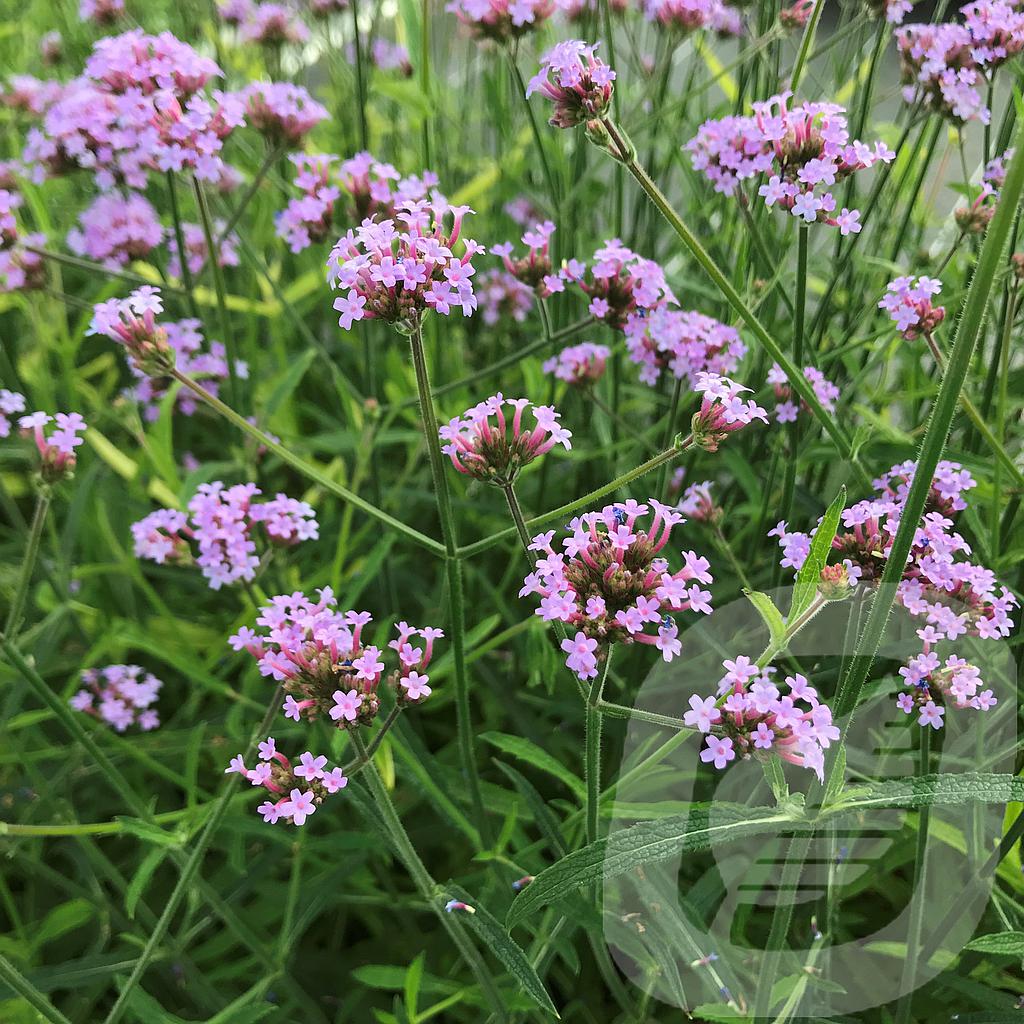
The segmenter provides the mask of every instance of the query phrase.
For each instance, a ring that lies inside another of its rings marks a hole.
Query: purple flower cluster
[[[84,21],[92,21],[98,24],[109,24],[114,22],[125,15],[125,5],[124,0],[80,0],[79,7],[79,18]]]
[[[189,169],[202,179],[217,182],[226,171],[220,154],[225,138],[244,121],[241,100],[215,90],[208,99],[201,90],[222,72],[216,64],[167,32],[154,36],[135,30],[97,41],[82,76],[69,83],[45,112],[42,128],[30,130],[24,156],[37,179],[78,167],[93,171],[101,190],[122,182],[135,188],[145,188],[148,172]]]
[[[112,299],[94,306],[93,316],[87,333],[102,335],[124,346],[131,365],[144,374],[163,374],[173,363],[174,351],[169,344],[167,330],[156,321],[156,315],[164,311],[159,289],[145,284],[133,292],[125,299]]]
[[[379,161],[369,152],[363,150],[342,163],[340,170],[340,186],[349,199],[350,206],[349,215],[354,222],[373,217],[394,217],[404,202],[443,198],[435,191],[439,180],[432,171],[426,170],[420,175],[402,176],[393,165]]]
[[[349,782],[341,767],[327,768],[328,759],[325,755],[316,756],[310,751],[303,752],[296,767],[276,747],[276,741],[272,736],[258,744],[259,760],[252,769],[246,767],[243,756],[239,754],[232,758],[224,774],[236,773],[249,780],[253,786],[265,788],[271,796],[256,808],[265,822],[272,824],[285,821],[300,827],[321,806],[325,798],[345,788]]]
[[[684,379],[693,385],[699,372],[726,374],[734,372],[747,350],[736,329],[695,311],[679,311],[661,305],[645,316],[632,315],[627,318],[623,329],[630,360],[640,366],[640,381],[653,386],[666,368],[678,379]]]
[[[960,8],[962,21],[943,23],[923,23],[903,27],[897,35],[904,85],[904,98],[909,102],[919,101],[958,124],[976,119],[986,125],[992,115],[985,104],[984,95],[991,72],[1024,48],[1024,14],[1016,4],[1002,0],[977,0]]]
[[[201,484],[188,505],[188,514],[174,509],[159,509],[132,525],[135,556],[163,564],[174,562],[188,563],[193,558],[189,541],[196,542],[198,554],[194,559],[213,590],[241,581],[253,581],[260,562],[254,535],[256,526],[261,525],[269,541],[280,546],[293,546],[304,540],[318,538],[318,526],[313,508],[309,504],[278,493],[274,499],[257,503],[252,500],[262,493],[253,482],[225,488],[220,481]]]
[[[6,88],[0,88],[0,101],[6,108],[39,117],[64,94],[66,84],[55,80],[42,80],[31,75],[15,74],[8,77]]]
[[[720,521],[724,514],[723,510],[715,504],[711,491],[712,484],[709,480],[689,485],[684,492],[682,498],[678,503],[677,508],[687,518],[695,521],[716,524]]]
[[[528,248],[527,255],[513,259],[513,243],[507,242],[491,247],[491,253],[502,258],[506,271],[543,298],[565,289],[561,278],[553,272],[550,250],[550,239],[555,230],[555,226],[550,220],[536,224],[522,236],[522,241]]]
[[[455,14],[460,22],[469,28],[474,37],[503,43],[520,37],[537,28],[551,16],[555,9],[554,0],[449,0],[445,9]]]
[[[38,247],[44,245],[46,240],[44,235],[36,233],[25,235],[19,233],[15,211],[21,207],[23,200],[19,193],[0,187],[0,294],[13,291],[39,289],[45,284],[45,270],[41,256],[27,247]]]
[[[983,233],[994,215],[998,204],[999,192],[1005,180],[1006,166],[1015,151],[1011,148],[989,161],[983,172],[981,186],[977,196],[972,199],[969,206],[958,207],[954,212],[955,219],[961,231],[976,234]]]
[[[477,305],[472,282],[472,256],[487,250],[471,239],[462,240],[463,256],[456,255],[454,249],[460,238],[464,215],[473,211],[467,206],[452,206],[440,197],[432,203],[424,200],[400,202],[394,220],[365,220],[356,230],[347,232],[334,247],[327,262],[329,281],[347,294],[335,300],[334,307],[340,314],[339,325],[348,331],[354,322],[366,319],[381,319],[401,330],[410,330],[428,309],[445,316],[460,307],[465,317],[471,315]],[[445,220],[448,213],[452,214],[452,224],[446,227]],[[396,220],[404,229],[396,228]]]
[[[1010,611],[1019,604],[1011,591],[998,585],[994,572],[959,556],[971,553],[966,540],[954,530],[953,514],[968,507],[962,493],[976,485],[974,479],[957,462],[941,461],[937,467],[922,522],[916,532],[911,553],[897,588],[897,600],[910,614],[924,619],[934,637],[954,640],[964,634],[984,638],[1007,637],[1011,628]],[[880,578],[902,514],[916,466],[910,461],[898,465],[874,482],[876,496],[853,505],[842,513],[842,527],[832,544],[852,582],[874,583]],[[813,534],[790,532],[784,520],[769,535],[778,537],[784,554],[780,564],[799,570],[807,556]]]
[[[114,664],[100,669],[87,669],[80,674],[84,686],[70,700],[71,707],[111,726],[118,732],[125,732],[130,726],[137,726],[143,731],[151,731],[160,725],[159,714],[153,706],[163,685],[162,681],[139,666]]]
[[[575,259],[568,260],[558,274],[563,281],[574,283],[590,298],[588,309],[591,315],[615,329],[624,331],[632,320],[641,319],[652,311],[666,304],[674,304],[678,301],[666,281],[663,269],[653,261],[642,257],[628,248],[618,239],[609,239],[596,251],[589,272],[586,265]]]
[[[719,0],[643,0],[642,7],[647,18],[678,34],[686,34],[705,29],[724,35],[738,36],[742,34],[742,19],[738,9]]]
[[[507,399],[499,394],[485,400],[439,429],[439,438],[447,443],[441,447],[459,472],[499,486],[511,486],[522,468],[560,444],[567,450],[571,449],[571,433],[558,423],[559,415],[552,406],[532,406],[528,399]],[[524,426],[523,415],[529,409],[535,424],[531,427]],[[511,417],[506,416],[504,407],[514,410]]]
[[[905,339],[914,340],[922,335],[929,336],[945,318],[945,307],[933,305],[932,299],[941,289],[941,281],[923,276],[916,279],[905,275],[888,283],[885,296],[879,301],[878,306],[886,311]]]
[[[198,275],[208,259],[208,251],[205,233],[201,225],[190,222],[183,222],[181,226],[186,255],[186,264],[191,275]],[[218,217],[212,225],[218,258],[218,266],[239,266],[238,237],[233,232],[221,237],[226,226],[224,221]],[[167,269],[171,276],[180,279],[183,275],[176,234],[170,231],[167,236],[167,243],[169,254]]]
[[[875,17],[884,18],[889,24],[898,25],[902,23],[906,15],[912,12],[912,0],[867,0],[867,6]]]
[[[304,194],[299,198],[293,198],[275,217],[276,233],[288,243],[292,252],[297,253],[327,237],[331,231],[335,204],[341,193],[339,188],[330,182],[333,163],[338,159],[331,154],[320,155],[292,154],[288,157],[296,166],[298,172],[293,182]]]
[[[489,326],[497,324],[502,318],[507,317],[518,323],[524,323],[533,307],[535,291],[524,284],[504,269],[493,268],[480,275],[476,284],[476,291],[480,303],[482,320]]]
[[[309,29],[290,6],[274,2],[266,2],[249,5],[247,13],[239,23],[239,36],[242,41],[270,47],[279,47],[285,44],[301,44],[308,41],[310,34]]]
[[[407,48],[401,44],[379,37],[373,40],[370,49],[370,57],[374,66],[383,71],[399,71],[407,78],[412,76],[414,72]]]
[[[292,148],[300,146],[314,127],[329,116],[326,108],[311,97],[305,88],[286,82],[252,82],[237,95],[243,103],[248,123],[265,136],[272,145],[282,145]]]
[[[702,404],[692,418],[691,428],[695,444],[710,452],[717,451],[721,443],[732,433],[751,423],[756,419],[768,424],[767,412],[752,400],[741,398],[742,394],[752,390],[735,381],[711,372],[698,372],[692,387],[694,391],[702,395]]]
[[[556,378],[578,387],[588,387],[603,376],[610,353],[609,347],[588,342],[584,342],[564,349],[543,363],[542,369]]]
[[[801,408],[807,411],[806,403],[800,400],[799,405],[793,401],[793,393],[786,374],[777,364],[773,364],[767,375],[767,382],[773,386],[776,401],[775,418],[778,423],[795,422]],[[839,387],[829,380],[815,366],[804,367],[803,374],[826,412],[833,412],[840,393]]]
[[[134,191],[123,195],[112,193],[102,194],[80,215],[78,227],[69,232],[67,239],[69,248],[75,253],[110,267],[122,267],[136,259],[143,259],[163,241],[164,233],[157,212],[146,198]]]
[[[850,139],[843,107],[832,103],[804,103],[790,107],[791,94],[787,92],[753,105],[754,116],[732,116],[705,122],[685,147],[690,152],[694,168],[704,173],[719,192],[732,196],[740,183],[763,174],[769,178],[757,191],[769,208],[776,205],[807,223],[819,222],[838,227],[842,235],[860,232],[859,211],[844,208],[836,215],[836,200],[830,189],[839,181],[880,161],[888,164],[896,155],[880,141],[872,148],[862,142]]]
[[[567,665],[581,680],[596,677],[599,649],[613,643],[643,643],[655,646],[669,662],[682,650],[673,614],[688,610],[711,614],[711,594],[699,585],[712,583],[708,560],[691,551],[683,552],[683,568],[673,572],[661,554],[670,540],[672,528],[683,521],[682,514],[652,498],[645,505],[631,499],[573,518],[561,543],[564,553],[553,548],[554,530],[535,536],[529,549],[538,553],[535,569],[525,579],[519,596],[538,595],[541,601],[536,613],[546,621],[559,621],[570,627],[570,637],[561,642]],[[640,524],[653,507],[653,516],[649,523]]]
[[[432,659],[435,641],[445,635],[435,627],[414,628],[401,621],[395,626],[398,637],[387,644],[397,655],[398,667],[386,675],[382,650],[364,641],[364,632],[373,619],[367,611],[339,611],[331,588],[323,588],[316,603],[300,593],[275,597],[261,610],[256,624],[266,628],[264,636],[245,626],[229,639],[234,651],[244,650],[257,660],[260,673],[284,684],[287,695],[283,707],[286,717],[296,720],[328,719],[338,723],[338,729],[351,729],[371,723],[379,712],[379,690],[382,680],[394,690],[396,701],[403,706],[420,703],[432,693],[426,671]],[[415,637],[423,639],[423,647],[415,645]]]
[[[40,410],[20,416],[18,420],[21,436],[33,438],[40,460],[40,473],[45,482],[56,482],[72,473],[77,461],[75,449],[83,443],[84,438],[80,436],[86,429],[85,419],[78,413],[57,413],[54,417]],[[22,395],[5,389],[0,391],[0,437],[6,437],[10,431],[10,422],[8,417],[25,409],[25,400]],[[56,425],[47,433],[46,429],[51,423]]]
[[[549,122],[551,126],[565,129],[603,118],[610,109],[616,73],[596,56],[597,44],[589,45],[579,40],[567,40],[558,44],[543,56],[539,72],[528,83],[526,97],[538,92],[554,104]]]
[[[833,723],[831,711],[802,674],[784,678],[785,692],[773,681],[774,667],[760,667],[744,655],[723,662],[726,673],[718,684],[717,697],[702,698],[695,694],[689,699],[690,709],[683,716],[684,723],[706,735],[706,745],[700,755],[701,760],[721,770],[738,757],[765,756],[773,752],[785,761],[810,769],[823,781],[825,751],[841,734]]]

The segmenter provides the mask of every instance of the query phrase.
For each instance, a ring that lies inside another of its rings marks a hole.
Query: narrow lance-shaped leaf
[[[846,501],[846,490],[844,486],[827,509],[812,539],[806,560],[797,574],[792,603],[787,621],[791,624],[810,607],[818,588],[822,571],[826,565]]]

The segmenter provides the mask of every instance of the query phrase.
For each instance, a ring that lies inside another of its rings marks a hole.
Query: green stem
[[[799,373],[803,376],[805,316],[806,306],[808,250],[808,226],[802,222],[798,228],[798,250],[794,326],[793,359]],[[798,414],[789,428],[790,452],[785,466],[781,512],[781,518],[787,520],[791,518],[795,487],[800,437],[801,419]],[[816,14],[822,5],[817,3],[815,7]]]
[[[51,499],[49,487],[43,483],[39,488],[36,503],[22,562],[21,570],[15,592],[6,619],[3,632],[4,638],[10,641],[14,640],[26,599],[38,554],[42,535]]]
[[[71,1024],[68,1018],[53,1006],[43,993],[41,992],[24,977],[6,957],[0,954],[0,979],[4,982],[39,1014],[53,1024]]]
[[[149,278],[122,269],[108,267],[92,261],[77,257],[55,252],[29,245],[24,245],[25,250],[33,253],[45,259],[90,273],[123,281],[133,285],[152,285],[153,281]],[[163,282],[160,287],[163,292],[175,294],[182,297],[187,297],[187,292]]]
[[[633,719],[655,725],[672,729],[678,732],[692,733],[693,731],[684,725],[678,717],[667,716],[637,708],[606,701],[602,699],[598,704],[598,709],[602,715],[613,718],[629,720]]]
[[[516,494],[511,483],[502,488],[511,515],[524,550],[528,558],[533,559],[530,550],[531,537]]]
[[[359,7],[358,0],[351,0],[351,8],[355,55],[355,69],[356,87],[359,115],[360,141],[360,148],[366,151],[369,147],[369,140],[366,107],[366,92],[364,79],[362,39],[359,24]]]
[[[468,681],[465,660],[465,617],[462,566],[458,548],[456,528],[451,506],[443,455],[440,447],[437,418],[431,394],[429,375],[423,342],[421,321],[417,320],[409,334],[410,345],[418,392],[421,420],[444,543],[448,590],[452,649],[456,688],[457,734],[461,764],[481,838],[487,842],[488,828],[475,761]]]
[[[810,50],[814,40],[824,6],[824,3],[815,3],[812,13],[805,26],[800,47],[791,78],[789,88],[795,96],[805,67],[808,61]]]
[[[241,431],[254,439],[295,469],[333,494],[395,530],[411,541],[437,555],[445,556],[445,548],[435,540],[406,525],[326,476],[323,472],[274,440],[192,379],[175,368],[171,370],[170,374]]]
[[[415,849],[401,821],[374,763],[366,756],[367,751],[358,732],[352,732],[352,741],[358,753],[365,759],[367,767],[363,774],[381,819],[381,823],[390,838],[396,854],[404,865],[417,889],[438,918],[462,957],[473,973],[492,1009],[500,1020],[508,1019],[501,995],[477,950],[456,918],[442,909],[443,890],[432,878]]]
[[[265,157],[241,198],[237,206],[231,214],[224,227],[216,237],[216,247],[218,254],[222,246],[242,217],[249,204],[254,197],[267,174],[285,148],[281,143],[268,149]],[[211,261],[209,259],[199,271],[200,278]]]
[[[560,191],[547,155],[534,111],[526,94],[526,84],[523,78],[515,56],[510,48],[506,48],[505,52],[515,81],[520,100],[525,107],[535,147],[538,154],[550,197],[553,211],[557,214],[560,200]]]
[[[183,284],[191,314],[195,319],[200,319],[199,311],[195,300],[193,280],[188,264],[180,211],[177,193],[177,187],[174,175],[171,171],[167,171],[166,175],[173,226],[177,248],[181,280]]]
[[[597,841],[600,796],[602,716],[600,708],[601,699],[612,661],[613,645],[607,645],[604,662],[591,684],[585,708],[585,750],[584,769],[586,789],[585,800],[585,835],[588,844]]]
[[[220,248],[215,239],[212,222],[204,189],[198,178],[192,175],[192,183],[207,250],[207,261],[210,265],[213,276],[222,337],[224,341],[229,380],[229,396],[232,404],[237,407],[241,407],[241,399],[237,369],[237,352],[234,334],[227,308],[223,270],[220,264]],[[182,250],[181,259],[183,268],[187,256]]]
[[[840,453],[853,465],[867,485],[871,479],[860,463],[847,436],[832,416],[825,411],[813,389],[797,366],[792,362],[715,262],[696,236],[684,222],[645,170],[633,157],[629,157],[624,164],[703,269],[772,358],[785,372],[791,386],[803,400],[835,444]],[[615,125],[607,118],[601,121],[619,152],[629,153]]]

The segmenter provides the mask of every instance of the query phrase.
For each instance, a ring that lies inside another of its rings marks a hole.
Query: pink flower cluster
[[[640,381],[653,386],[666,368],[678,379],[686,379],[692,386],[699,371],[726,374],[734,372],[747,350],[736,329],[698,312],[673,310],[661,305],[644,316],[632,315],[628,317],[623,328],[630,360],[640,366]]]
[[[883,17],[889,24],[898,25],[902,23],[906,15],[912,12],[912,0],[867,0],[868,7],[876,17]]]
[[[78,436],[86,430],[85,419],[78,413],[57,413],[54,417],[40,410],[22,416],[17,420],[21,435],[34,440],[40,460],[40,472],[44,482],[56,482],[72,473],[77,461],[75,449],[83,443],[84,437]],[[10,430],[8,416],[25,408],[24,396],[3,389],[0,393],[0,437],[7,436]],[[45,428],[52,423],[56,425],[47,434]]]
[[[726,377],[710,372],[697,372],[692,390],[702,395],[702,404],[692,418],[691,428],[695,444],[710,452],[717,451],[720,444],[730,434],[757,419],[767,424],[767,412],[752,400],[742,399],[741,395],[750,389]]]
[[[341,193],[339,188],[330,182],[332,166],[338,157],[330,154],[320,155],[290,154],[289,158],[296,166],[298,172],[293,182],[303,193],[302,198],[290,199],[284,210],[275,215],[276,233],[288,243],[292,252],[297,253],[327,237],[331,231],[335,204]]]
[[[403,330],[411,330],[427,309],[448,316],[454,308],[461,308],[464,316],[470,316],[477,306],[471,279],[475,272],[471,258],[486,249],[469,238],[462,242],[463,256],[456,256],[454,249],[460,238],[464,215],[472,212],[468,206],[452,206],[440,197],[432,203],[424,200],[400,202],[395,218],[375,222],[368,219],[340,239],[328,257],[328,278],[332,285],[347,293],[334,301],[334,308],[340,313],[339,326],[348,331],[354,322],[366,319],[381,319]],[[452,216],[451,227],[444,224],[448,213]],[[396,220],[404,229],[396,228]]]
[[[248,123],[265,136],[272,145],[300,146],[305,138],[314,127],[329,116],[326,108],[311,97],[306,89],[288,82],[252,82],[238,94],[244,106]]]
[[[318,526],[313,508],[308,504],[279,493],[274,499],[258,503],[252,500],[262,493],[253,482],[225,488],[220,481],[201,484],[188,505],[188,513],[170,509],[159,509],[131,526],[135,555],[161,564],[192,561],[190,541],[195,541],[199,553],[194,559],[213,590],[241,581],[253,581],[260,562],[254,535],[256,526],[261,525],[269,541],[280,546],[293,546],[304,540],[318,538]]]
[[[481,315],[485,324],[492,326],[499,323],[501,319],[507,317],[518,323],[524,323],[533,307],[534,299],[534,290],[524,284],[504,269],[493,268],[483,273],[477,280],[476,289],[481,308]]]
[[[87,669],[80,674],[84,686],[70,700],[71,707],[111,726],[118,732],[124,732],[133,725],[144,731],[151,731],[160,725],[159,713],[153,706],[163,685],[162,681],[139,666],[114,664],[100,669]]]
[[[678,510],[689,519],[699,522],[717,524],[721,519],[724,513],[722,509],[716,505],[711,492],[712,485],[710,481],[703,481],[688,486],[677,506]]]
[[[825,751],[841,734],[833,723],[831,711],[805,677],[799,673],[785,678],[786,693],[773,681],[775,667],[762,668],[743,655],[723,662],[726,673],[718,684],[717,697],[702,698],[695,694],[689,699],[690,709],[683,716],[684,723],[704,734],[706,739],[700,758],[721,771],[733,760],[775,752],[782,760],[810,769],[823,781]]]
[[[399,71],[407,78],[412,76],[414,71],[407,48],[401,44],[379,37],[373,40],[370,49],[370,57],[374,66],[383,71]]]
[[[379,161],[366,151],[361,151],[341,164],[340,185],[350,202],[349,217],[356,222],[371,217],[395,217],[402,203],[422,200],[430,197],[436,200],[442,198],[435,190],[439,180],[432,171],[426,170],[420,175],[402,176],[393,165]]]
[[[45,283],[45,272],[41,255],[30,250],[28,246],[39,247],[46,243],[45,235],[39,234],[20,235],[15,214],[23,201],[19,193],[0,188],[0,293],[41,288]]]
[[[85,75],[69,83],[45,113],[42,128],[30,131],[24,157],[38,180],[44,173],[59,174],[77,166],[93,171],[101,190],[122,182],[136,188],[145,188],[148,171],[191,170],[202,180],[219,181],[226,171],[220,154],[225,138],[244,121],[242,104],[237,98],[215,91],[208,99],[201,90],[222,72],[216,64],[167,32],[154,36],[135,30],[97,41],[85,67]]]
[[[476,38],[493,40],[502,43],[518,38],[535,29],[548,19],[555,10],[554,0],[449,0],[445,9],[455,14],[460,22],[467,27]]]
[[[953,514],[968,507],[962,493],[976,485],[974,479],[957,462],[941,461],[937,467],[921,524],[916,532],[911,553],[897,588],[897,600],[910,614],[924,619],[936,639],[944,637],[953,640],[962,635],[995,638],[1008,636],[1012,625],[1010,613],[1019,603],[1010,591],[998,585],[994,572],[959,556],[971,552],[966,540],[954,530]],[[851,506],[842,514],[842,527],[832,544],[852,581],[875,582],[880,578],[900,520],[916,467],[913,461],[897,465],[875,482],[876,496]],[[807,556],[813,534],[790,532],[784,520],[769,534],[778,537],[784,554],[781,564],[799,570]]]
[[[208,251],[205,234],[201,225],[190,222],[183,222],[181,226],[186,255],[186,264],[191,275],[198,275],[208,259]],[[213,235],[218,256],[218,266],[239,266],[239,257],[237,248],[238,240],[237,235],[230,233],[221,239],[226,223],[218,217],[213,223]],[[167,232],[167,242],[169,257],[167,269],[170,276],[181,279],[182,269],[175,232]]]
[[[707,29],[723,35],[740,36],[743,30],[740,10],[719,0],[643,0],[643,9],[648,20],[657,22],[666,28],[680,34],[687,34],[700,30]]]
[[[672,528],[683,521],[682,514],[650,497],[645,505],[630,499],[572,519],[558,552],[553,546],[554,530],[536,536],[529,548],[539,554],[533,571],[526,577],[519,596],[538,595],[541,601],[536,613],[546,621],[559,621],[570,627],[570,637],[561,642],[567,665],[581,680],[596,677],[599,648],[614,643],[643,643],[655,646],[669,662],[682,650],[673,614],[688,610],[711,614],[711,594],[699,585],[712,583],[708,560],[691,551],[683,552],[683,568],[670,572],[669,561],[660,554],[669,542]],[[651,522],[640,523],[654,509]]]
[[[0,188],[0,249],[4,249],[13,245],[17,238],[17,223],[14,213],[22,204],[23,200],[20,194]]]
[[[32,75],[15,74],[8,76],[6,89],[0,89],[0,103],[11,109],[39,117],[55,102],[62,96],[66,87],[65,83],[53,80],[41,80]]]
[[[394,689],[396,701],[403,706],[419,703],[432,693],[426,671],[432,659],[435,640],[444,637],[443,631],[433,627],[414,628],[401,621],[395,626],[398,636],[387,645],[397,654],[398,668],[386,676],[382,650],[364,642],[363,634],[373,617],[366,611],[339,611],[331,588],[319,589],[317,602],[300,593],[274,597],[260,612],[256,624],[267,629],[264,636],[245,626],[228,641],[235,651],[245,651],[257,659],[260,673],[284,684],[287,695],[283,707],[286,716],[296,721],[329,718],[344,730],[371,723],[379,711],[379,689],[382,679]],[[425,641],[422,647],[415,645],[416,636]]]
[[[988,87],[988,77],[994,69],[1024,49],[1024,14],[1017,4],[1000,0],[977,0],[960,8],[962,21],[943,23],[923,23],[903,27],[897,35],[904,85],[904,98],[909,102],[919,101],[957,123],[975,120],[988,124],[991,116],[983,95]]]
[[[100,334],[124,346],[131,365],[142,373],[164,373],[173,363],[173,350],[169,344],[167,330],[156,321],[156,315],[164,311],[159,289],[145,284],[133,292],[125,299],[111,299],[94,306],[93,315],[87,334]]]
[[[887,312],[901,334],[908,340],[914,340],[922,335],[929,336],[943,320],[945,315],[945,307],[932,305],[932,297],[941,292],[941,281],[923,276],[916,279],[908,275],[893,280],[887,286],[886,294],[877,305]]]
[[[341,767],[328,768],[326,755],[315,756],[309,750],[302,754],[297,765],[293,766],[290,760],[276,748],[276,741],[272,736],[258,744],[259,760],[252,769],[247,768],[240,753],[231,760],[225,774],[237,773],[250,781],[253,786],[265,788],[271,795],[256,809],[266,823],[289,822],[296,826],[302,826],[330,794],[336,793],[347,786],[348,780]]]
[[[998,703],[991,689],[979,690],[983,684],[978,667],[955,655],[949,655],[943,663],[932,647],[943,638],[932,626],[926,626],[916,632],[923,642],[923,653],[912,658],[898,671],[908,689],[897,696],[897,706],[906,714],[918,713],[917,723],[937,730],[943,728],[945,712],[951,704],[956,708],[986,711]]]
[[[177,368],[194,379],[201,380],[205,389],[215,396],[219,394],[221,383],[229,378],[225,346],[220,342],[213,341],[203,350],[204,341],[199,320],[189,318],[176,322],[165,322],[161,325],[166,334],[167,343],[174,354],[174,362]],[[143,373],[133,366],[132,371],[140,380],[133,392],[134,398],[142,403],[144,419],[154,423],[159,416],[161,401],[166,393],[169,379]],[[174,407],[177,412],[186,416],[192,416],[198,407],[198,400],[191,391],[180,389],[176,397]],[[248,378],[248,364],[242,360],[236,360],[236,373],[240,379]]]
[[[524,467],[560,444],[567,450],[571,449],[571,433],[558,423],[559,415],[552,406],[532,406],[528,399],[507,399],[498,394],[485,400],[439,429],[440,440],[448,442],[441,447],[459,472],[502,487],[511,485]],[[531,428],[523,425],[523,415],[529,409],[535,422]],[[503,407],[513,410],[510,423]]]
[[[836,215],[836,200],[830,189],[839,181],[880,161],[888,164],[896,155],[879,141],[873,149],[861,141],[850,141],[843,107],[832,103],[805,103],[789,108],[790,93],[786,92],[754,105],[754,116],[733,116],[705,122],[685,147],[691,154],[694,168],[704,173],[719,192],[732,196],[740,183],[763,174],[769,178],[757,191],[770,209],[775,204],[807,223],[819,222],[838,227],[842,235],[860,232],[859,211],[844,208]]]
[[[80,0],[79,9],[79,18],[84,21],[92,21],[98,24],[108,24],[117,20],[125,15],[125,5],[124,0]]]
[[[242,41],[270,47],[277,47],[287,44],[301,44],[308,41],[310,34],[309,29],[292,8],[283,3],[265,2],[251,5],[239,25],[239,36]]]
[[[793,401],[793,393],[786,374],[777,364],[773,364],[767,375],[767,382],[773,386],[776,400],[775,418],[778,423],[795,422],[801,408],[807,411],[806,403],[800,400],[799,404]],[[803,373],[825,411],[833,412],[840,393],[839,388],[825,377],[817,368],[810,366],[804,368]]]
[[[558,44],[543,56],[539,72],[528,83],[526,97],[538,92],[554,104],[549,122],[551,126],[566,129],[604,117],[610,109],[616,73],[596,56],[597,44],[590,45],[578,40],[567,40]]]
[[[542,367],[543,371],[553,375],[558,379],[578,387],[586,387],[591,385],[603,376],[610,353],[607,346],[586,342],[565,348],[555,356],[545,361]]]
[[[78,227],[69,232],[67,239],[69,248],[75,253],[110,267],[123,267],[133,260],[144,258],[163,241],[164,231],[156,211],[148,200],[137,192],[129,192],[124,195],[113,193],[102,194],[80,215]]]
[[[987,164],[982,176],[982,183],[978,195],[974,197],[969,206],[958,207],[954,212],[955,220],[962,231],[980,235],[985,230],[995,213],[1000,190],[1005,180],[1006,166],[1015,151],[1011,148],[994,158]]]
[[[334,13],[338,13],[348,9],[349,4],[347,0],[309,0],[310,13],[315,17],[320,18],[324,18]]]
[[[555,230],[555,226],[550,220],[536,224],[522,236],[522,241],[528,248],[528,254],[512,259],[513,245],[507,242],[491,247],[491,253],[502,258],[506,271],[518,280],[536,292],[542,298],[563,290],[564,286],[558,275],[553,274],[550,253],[550,239]]]
[[[655,262],[642,257],[628,248],[618,239],[610,239],[595,251],[593,265],[589,268],[579,260],[567,260],[559,274],[563,281],[576,283],[590,299],[588,310],[591,315],[618,330],[624,330],[631,319],[641,318],[662,305],[676,303],[676,298],[666,281],[663,269]],[[552,287],[548,278],[548,288]]]

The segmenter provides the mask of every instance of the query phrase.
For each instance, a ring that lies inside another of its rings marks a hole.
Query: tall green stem
[[[795,292],[796,296],[793,337],[793,361],[799,373],[803,374],[805,317],[807,286],[808,242],[808,227],[806,223],[801,223],[798,228],[798,251],[796,285]],[[786,520],[790,519],[792,513],[799,448],[801,419],[797,414],[789,428],[790,448],[789,458],[785,466],[781,517]]]
[[[0,955],[0,978],[10,989],[16,993],[42,1017],[54,1024],[71,1024],[68,1018],[55,1008],[43,994],[22,975],[6,957]]]
[[[613,645],[606,647],[604,663],[591,683],[585,710],[585,756],[584,765],[586,790],[585,799],[585,835],[588,844],[597,841],[600,797],[602,720],[601,702],[612,659]]]
[[[191,315],[196,319],[200,319],[198,308],[195,301],[193,280],[188,264],[176,182],[173,172],[167,170],[166,175],[173,226],[177,248],[180,273]]]
[[[457,730],[460,759],[481,838],[487,842],[488,829],[475,762],[468,682],[465,661],[465,632],[462,566],[458,548],[456,529],[452,512],[443,455],[440,448],[437,418],[433,403],[423,342],[421,321],[417,320],[409,334],[410,345],[418,392],[422,425],[445,549],[452,649],[456,687]]]
[[[17,586],[6,618],[3,632],[4,638],[10,641],[14,640],[26,599],[37,559],[42,535],[51,500],[50,489],[45,483],[39,487],[33,516],[28,535]]]

